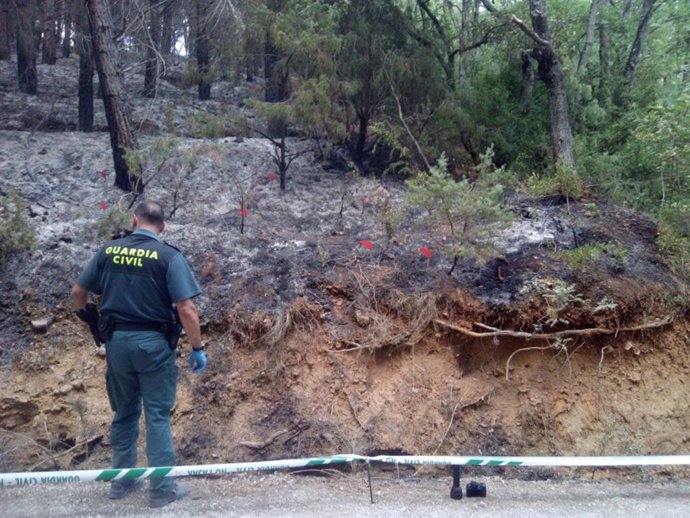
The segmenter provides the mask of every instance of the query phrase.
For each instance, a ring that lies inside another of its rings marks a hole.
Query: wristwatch
[[[194,347],[193,345],[192,350],[196,352],[201,351],[202,351],[205,349],[206,343],[205,341],[202,341],[199,346]]]

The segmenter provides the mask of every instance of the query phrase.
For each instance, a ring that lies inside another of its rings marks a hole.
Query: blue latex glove
[[[193,372],[202,372],[205,368],[207,364],[207,358],[205,353],[203,350],[197,351],[192,350],[189,360],[189,365]]]

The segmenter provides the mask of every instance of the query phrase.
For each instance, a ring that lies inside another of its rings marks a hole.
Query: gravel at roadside
[[[81,517],[118,516],[127,517],[174,516],[178,518],[193,516],[224,517],[375,517],[379,518],[409,516],[440,517],[466,515],[474,518],[571,516],[584,517],[629,518],[639,516],[690,517],[690,478],[670,481],[635,482],[573,480],[528,482],[494,477],[473,477],[487,486],[487,498],[449,499],[451,478],[398,479],[387,476],[372,476],[373,505],[365,473],[318,477],[276,473],[267,475],[248,474],[219,478],[188,478],[183,481],[191,487],[191,496],[160,509],[149,509],[146,504],[146,493],[142,491],[121,501],[107,500],[107,485],[99,483],[0,488],[0,516],[14,517]]]

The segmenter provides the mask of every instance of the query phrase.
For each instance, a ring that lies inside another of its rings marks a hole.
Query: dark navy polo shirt
[[[113,314],[119,322],[166,322],[171,320],[173,303],[198,296],[202,291],[183,255],[177,249],[161,242],[156,234],[148,230],[138,229],[129,236],[106,243],[92,259],[77,280],[77,284],[83,288],[101,295],[100,311],[104,314]]]

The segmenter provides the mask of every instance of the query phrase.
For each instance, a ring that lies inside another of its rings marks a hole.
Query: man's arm
[[[71,292],[72,296],[74,310],[77,311],[85,307],[87,303],[88,297],[88,290],[75,283],[72,288]]]
[[[185,299],[176,303],[177,308],[181,323],[190,341],[192,346],[197,348],[201,346],[201,333],[198,313],[195,305],[192,299]]]

